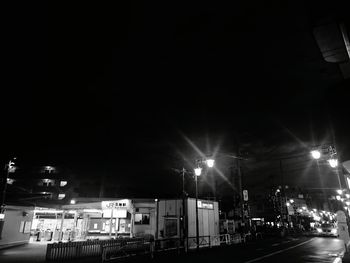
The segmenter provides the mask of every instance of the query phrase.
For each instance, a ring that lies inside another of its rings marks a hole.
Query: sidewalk
[[[40,263],[45,262],[46,250],[47,244],[45,243],[41,243],[37,242],[39,243],[30,243],[23,245],[15,247],[8,248],[2,249],[0,251],[0,261],[1,263],[30,262],[36,262]]]

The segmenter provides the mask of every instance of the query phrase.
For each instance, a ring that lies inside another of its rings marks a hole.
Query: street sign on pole
[[[243,190],[243,199],[244,201],[248,201],[248,190]]]

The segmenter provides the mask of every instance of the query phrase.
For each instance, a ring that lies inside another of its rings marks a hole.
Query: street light
[[[214,166],[214,162],[216,162],[212,159],[209,159],[205,160],[201,159],[196,161],[197,162],[197,166],[194,170],[195,178],[195,183],[196,201],[195,205],[196,211],[196,236],[197,250],[199,250],[199,229],[198,210],[198,181],[197,177],[201,175],[202,171],[202,167],[200,167],[200,164],[206,163],[206,165],[210,168]]]
[[[213,159],[208,159],[207,158],[206,163],[209,168],[212,168],[214,166],[215,160]]]
[[[202,168],[198,166],[198,167],[194,169],[195,175],[195,187],[196,197],[195,201],[196,217],[196,238],[197,250],[199,250],[199,228],[198,211],[198,182],[197,177],[201,175],[202,169]]]
[[[321,155],[320,151],[316,150],[314,150],[310,152],[312,153],[311,154],[314,159],[318,159],[322,156]]]
[[[338,160],[336,159],[332,159],[334,158],[328,160],[329,164],[332,168],[334,168],[338,166]]]
[[[200,176],[201,174],[202,168],[198,167],[194,169],[195,173],[196,176]]]

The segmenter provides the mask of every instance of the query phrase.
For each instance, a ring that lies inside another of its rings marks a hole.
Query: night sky
[[[312,35],[312,18],[315,12],[312,7],[293,2],[286,4],[275,3],[263,4],[235,0],[233,5],[203,4],[182,6],[162,3],[133,4],[115,7],[78,5],[36,6],[32,3],[20,6],[8,6],[8,12],[4,76],[8,83],[3,86],[1,108],[2,126],[1,160],[4,164],[8,157],[15,155],[21,165],[46,164],[67,166],[82,178],[98,178],[104,175],[113,183],[127,187],[146,195],[179,191],[178,178],[171,169],[190,165],[183,159],[195,158],[196,153],[185,138],[189,139],[203,152],[210,153],[217,147],[223,152],[235,152],[237,138],[243,150],[254,160],[275,148],[275,155],[297,153],[309,146],[331,140],[333,129],[339,153],[344,160],[350,159],[349,134],[349,82],[343,79],[337,65],[325,62]],[[302,181],[294,176],[290,183]],[[250,167],[260,167],[252,162]]]

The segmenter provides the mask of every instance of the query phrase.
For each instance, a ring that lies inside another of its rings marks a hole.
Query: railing
[[[154,247],[153,242],[148,241],[143,239],[138,239],[136,238],[132,240],[128,240],[127,242],[123,242],[111,244],[107,244],[102,246],[102,262],[106,262],[123,258],[139,255],[149,254],[153,257],[153,249]]]
[[[90,257],[101,257],[103,250],[103,246],[123,246],[129,242],[135,242],[140,241],[144,242],[144,240],[139,238],[119,238],[121,239],[99,240],[91,240],[74,242],[70,242],[62,243],[62,242],[50,244],[47,245],[46,257],[46,261],[57,261],[70,260],[79,258]]]
[[[168,238],[153,240],[148,240],[144,238],[124,238],[105,240],[92,240],[72,242],[47,244],[46,261],[59,261],[72,260],[80,258],[91,257],[102,258],[102,262],[107,262],[137,255],[149,255],[152,259],[155,254],[170,250],[177,251],[178,255],[182,251],[192,250],[197,248],[197,237],[189,237],[185,239],[175,238]],[[208,248],[217,246],[234,244],[242,242],[241,236],[237,234],[232,235],[228,234],[223,235],[209,236],[199,236],[199,248]]]
[[[210,245],[212,246],[229,245],[231,240],[230,235],[228,234],[224,234],[222,235],[212,236],[211,239]]]
[[[196,236],[192,236],[187,238],[187,250],[199,247],[210,247],[211,245],[211,240],[210,236],[199,236],[198,240],[199,242],[197,246],[197,238]]]
[[[179,238],[167,238],[163,239],[158,239],[154,241],[154,244],[153,251],[160,252],[170,250],[176,250],[176,248],[179,252],[179,250],[184,248],[184,240]]]

